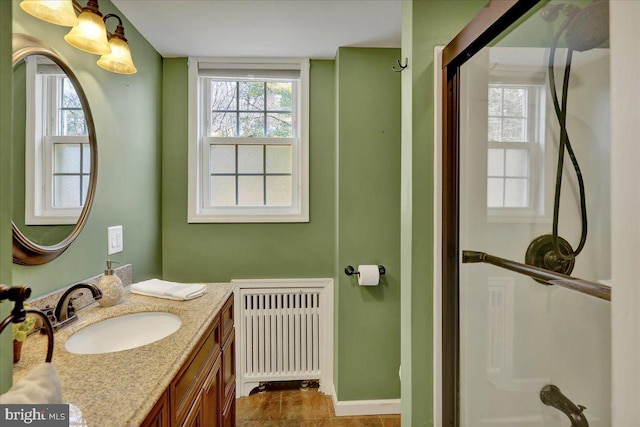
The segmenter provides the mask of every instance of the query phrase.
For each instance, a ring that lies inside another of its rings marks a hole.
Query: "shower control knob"
[[[525,255],[525,263],[530,265],[566,275],[570,275],[575,263],[574,259],[565,259],[556,252],[553,241],[553,235],[547,234],[534,239],[530,244]],[[558,236],[558,243],[561,252],[565,254],[573,253],[571,246],[564,238]],[[548,284],[547,282],[537,279],[533,279],[543,284]]]

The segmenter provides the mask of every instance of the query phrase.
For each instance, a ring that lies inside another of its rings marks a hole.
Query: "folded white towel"
[[[151,279],[149,280],[133,284],[130,287],[132,293],[161,298],[177,300],[190,300],[202,296],[206,288],[206,284],[185,284],[165,281],[158,279]]]
[[[58,404],[62,403],[62,393],[60,380],[54,366],[49,363],[43,363],[33,369],[23,378],[16,383],[4,394],[0,395],[0,404]]]

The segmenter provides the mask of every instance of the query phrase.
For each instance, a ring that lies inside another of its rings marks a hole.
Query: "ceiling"
[[[155,0],[112,0],[115,5],[163,57],[203,56],[210,57],[305,57],[319,59],[334,59],[338,47],[400,47],[401,33],[401,0]]]

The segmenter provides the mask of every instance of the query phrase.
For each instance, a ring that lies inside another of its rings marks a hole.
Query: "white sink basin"
[[[178,330],[182,322],[178,316],[165,312],[140,312],[107,319],[90,325],[73,334],[66,342],[65,346],[68,352],[79,354],[96,354],[116,352],[140,347],[152,343],[168,336]]]

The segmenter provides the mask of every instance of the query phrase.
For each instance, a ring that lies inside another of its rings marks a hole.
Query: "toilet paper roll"
[[[361,286],[377,286],[379,282],[379,269],[377,265],[359,265],[358,268],[359,275],[358,278],[358,284]]]

